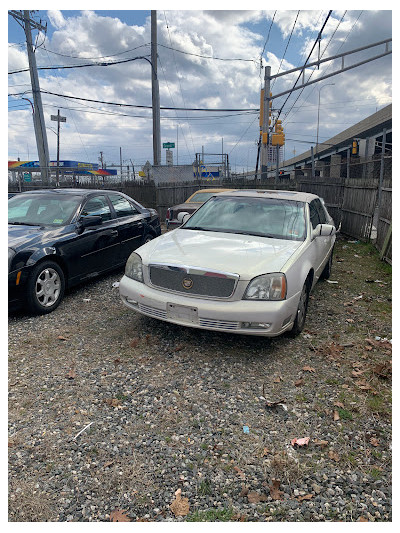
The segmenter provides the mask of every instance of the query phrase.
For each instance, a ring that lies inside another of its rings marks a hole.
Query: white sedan
[[[211,330],[263,336],[276,336],[290,330],[295,335],[301,332],[305,324],[309,295],[319,278],[329,278],[331,270],[333,249],[336,237],[336,227],[322,200],[317,195],[291,191],[244,190],[221,193],[211,198],[192,215],[181,214],[183,221],[182,226],[151,241],[137,249],[128,259],[124,275],[119,286],[121,299],[126,306],[145,315],[176,324]]]

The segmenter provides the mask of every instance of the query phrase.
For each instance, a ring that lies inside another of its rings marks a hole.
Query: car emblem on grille
[[[193,286],[193,280],[189,278],[185,278],[182,280],[182,284],[183,288],[187,289],[188,290],[192,288]]]

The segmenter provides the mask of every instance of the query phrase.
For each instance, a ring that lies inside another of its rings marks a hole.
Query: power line
[[[159,44],[158,46],[178,52],[183,54],[197,57],[206,59],[210,59],[222,61],[239,61],[250,62],[254,62],[254,59],[234,58],[223,58],[212,56],[207,56],[199,54],[191,53],[168,46],[167,45]]]
[[[50,50],[43,46],[43,49],[47,51],[49,53],[63,57],[75,59],[79,59],[92,60],[100,59],[108,57],[113,57],[124,54],[125,53],[131,52],[143,47],[150,46],[150,43],[146,43],[127,50],[112,54],[107,54],[103,56],[91,57],[74,56],[72,55],[64,54]]]
[[[85,151],[87,158],[88,156],[86,149],[86,148],[83,142],[79,131],[75,120],[73,116],[71,116],[74,126],[80,141],[83,149]],[[60,82],[58,73],[56,71],[56,77],[57,83],[60,89],[61,90]],[[46,50],[49,62],[51,63],[51,60]]]
[[[181,95],[185,108],[186,108],[186,103],[184,97],[180,80],[177,65],[175,55],[173,50],[173,55],[175,67]],[[169,38],[171,44],[172,44],[171,37],[165,11],[164,12],[165,21]],[[189,132],[192,144],[193,152],[197,152],[196,151],[194,144],[191,129],[189,124]],[[185,143],[188,152],[189,154],[189,149],[186,138],[183,131],[182,132],[184,137]]]
[[[291,91],[288,95],[285,101],[281,107],[278,113],[277,119],[279,119],[279,117],[283,109],[291,95],[301,76],[307,64],[307,63],[311,56],[314,49],[321,39],[322,33],[329,19],[332,12],[332,10],[330,10],[315,41],[313,46],[307,58],[301,71],[300,72],[296,82],[295,82]]]
[[[271,31],[274,21],[277,11],[275,10],[273,17],[271,21],[267,37],[265,42],[261,53],[260,55],[261,59],[263,55],[267,44],[268,43]]]
[[[148,109],[152,109],[152,106],[141,105],[135,104],[130,104],[114,102],[110,102],[67,95],[64,95],[57,93],[45,90],[39,91],[42,93],[69,99],[85,101],[123,107],[130,107]],[[243,112],[247,111],[254,112],[259,112],[259,108],[236,108],[238,109],[232,108],[221,109],[199,108],[163,107],[160,107],[160,109],[165,110],[174,110],[193,111],[216,112]],[[8,97],[9,96],[20,96],[25,93],[9,93]]]
[[[143,59],[147,61],[151,64],[151,62],[147,56],[137,56],[137,57],[125,59],[125,60],[109,62],[90,63],[78,65],[53,66],[38,67],[37,70],[58,70],[79,68],[108,66],[120,64],[129,62],[134,61],[139,59]],[[12,71],[8,73],[10,75],[29,71],[29,69],[22,69],[18,70]]]
[[[357,19],[348,33],[344,41],[337,50],[336,53],[337,54],[344,44],[353,30],[359,19],[363,11],[361,11]],[[339,26],[342,22],[347,12],[346,10],[332,35],[321,56],[322,57],[327,49],[331,41]],[[286,115],[286,119],[291,112],[304,90],[304,87],[298,95],[292,106]],[[304,101],[305,103],[310,97],[316,88],[315,85],[309,93],[307,97]],[[311,78],[316,69],[314,69],[310,75],[307,81],[308,82]],[[330,66],[322,72],[324,74],[329,71]],[[298,112],[301,108],[303,104],[302,103],[295,112]]]
[[[287,43],[285,49],[284,53],[281,59],[279,67],[277,72],[278,74],[280,70],[284,59],[286,55],[287,50],[292,36],[298,19],[300,12],[300,10],[298,10],[292,29]],[[271,91],[276,81],[276,78],[275,78],[272,84]]]

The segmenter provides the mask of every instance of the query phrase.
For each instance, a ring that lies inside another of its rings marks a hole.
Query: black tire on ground
[[[27,285],[27,302],[29,311],[34,314],[46,314],[51,312],[57,308],[63,298],[65,287],[65,277],[62,269],[55,261],[46,260],[37,264],[30,275]]]
[[[332,268],[333,255],[333,251],[332,251],[329,257],[328,261],[325,266],[324,269],[321,274],[320,279],[325,280],[329,279],[331,274]]]
[[[308,306],[310,287],[307,279],[301,293],[299,302],[293,327],[290,333],[292,336],[296,336],[300,334],[304,327],[305,323]]]

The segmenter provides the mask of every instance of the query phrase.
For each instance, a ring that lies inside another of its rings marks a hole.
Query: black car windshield
[[[69,223],[77,209],[81,201],[81,197],[67,194],[22,194],[14,196],[8,200],[8,224],[44,225],[61,226]]]
[[[290,240],[305,240],[305,211],[303,202],[277,199],[239,196],[235,197],[220,196],[211,199],[200,207],[190,218],[182,228],[189,230],[199,229],[200,230],[250,235]]]

